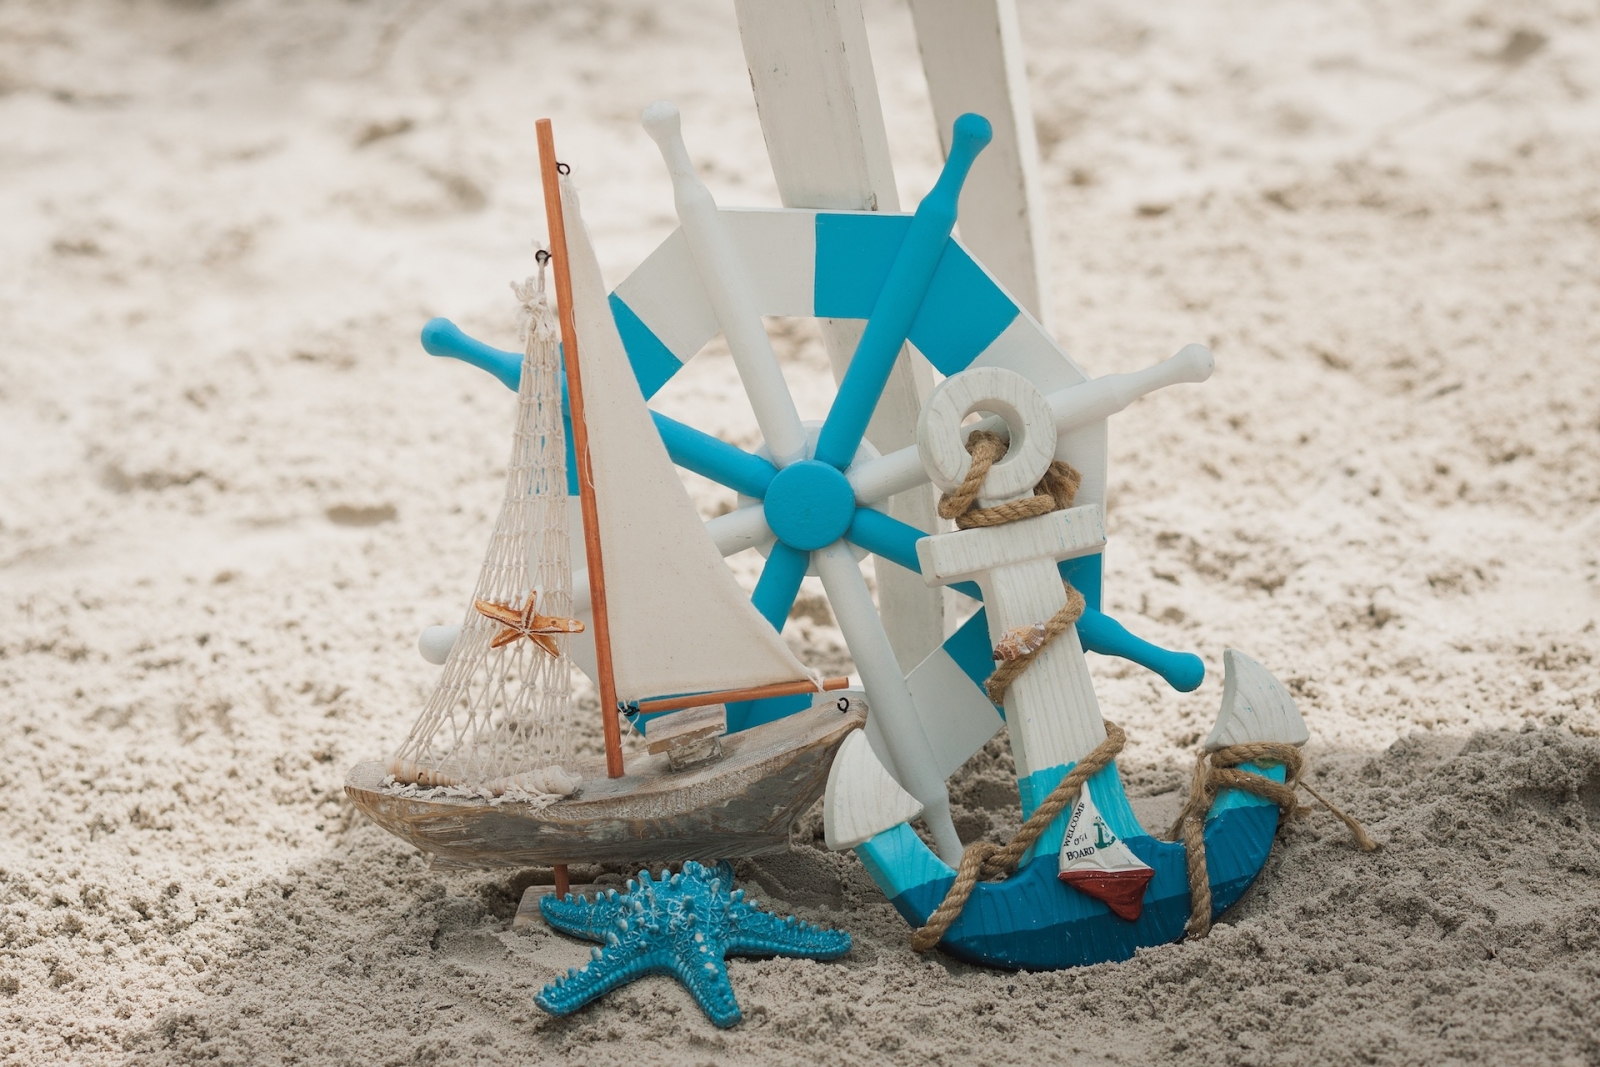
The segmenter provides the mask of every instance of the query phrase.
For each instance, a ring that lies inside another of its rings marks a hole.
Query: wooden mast
[[[591,597],[591,607],[608,777],[621,777],[624,771],[598,519],[579,366],[579,348],[573,308],[571,278],[559,180],[559,170],[550,119],[538,119],[536,126],[540,165],[558,303],[564,365],[567,382]]]

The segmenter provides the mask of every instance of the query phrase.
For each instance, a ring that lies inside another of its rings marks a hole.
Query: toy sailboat
[[[543,294],[519,291],[533,320],[519,387],[518,434],[506,499],[473,604],[452,647],[433,700],[399,753],[391,761],[359,764],[347,776],[346,792],[371,819],[448,866],[512,866],[577,862],[651,862],[748,856],[786,846],[790,825],[823,791],[836,750],[865,720],[861,701],[823,699],[808,711],[720,738],[719,703],[841,689],[848,680],[823,678],[800,662],[732,578],[675,473],[628,363],[570,180],[558,177],[548,123],[540,122],[540,138],[579,484],[606,752],[606,765],[587,767],[570,759],[569,635],[585,628],[571,612],[559,363]],[[677,713],[651,732],[651,751],[623,766],[618,708]]]

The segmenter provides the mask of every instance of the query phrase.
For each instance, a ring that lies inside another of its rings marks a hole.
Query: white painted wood
[[[1082,758],[1104,739],[1105,733],[1097,700],[1075,626],[1050,643],[1006,692],[1004,707],[1019,780],[1043,769],[1070,763]],[[1046,621],[1066,604],[1066,592],[1053,559],[1049,557],[999,568],[977,578],[983,591],[991,644],[996,644],[1008,629]],[[982,532],[1003,532],[1006,526]]]
[[[1058,560],[1098,548],[1105,541],[1099,506],[1068,509],[994,527],[968,529],[924,538],[916,545],[924,579],[931,584],[976,579],[983,593],[992,646],[1010,629],[1046,622],[1067,604],[1067,594],[1056,567]],[[1043,649],[1004,695],[1006,721],[1020,780],[1040,770],[1078,761],[1105,738],[1104,726],[1075,626],[1069,628]],[[1017,383],[1034,388],[1017,376],[992,370],[966,371],[949,379],[940,389],[966,378],[974,386],[966,391],[968,410],[995,410],[1017,401]],[[958,419],[919,424],[919,448],[925,455],[937,450],[931,435],[942,433],[958,444],[965,438]],[[1022,416],[1020,430],[1029,435],[1047,436],[1053,429],[1053,418],[1047,410]],[[1031,495],[1032,487],[1009,494],[999,493],[992,468],[980,493],[999,502]],[[1003,397],[984,397],[982,386],[989,382]]]
[[[916,444],[912,444],[876,459],[852,466],[847,475],[859,505],[870,506],[899,493],[928,482],[928,476],[923,467]]]
[[[940,138],[947,153],[954,119],[966,111],[982,114],[993,125],[994,139],[974,166],[962,193],[959,216],[962,238],[1010,292],[1036,318],[1049,324],[1048,231],[1039,172],[1039,154],[1027,82],[1023,50],[1014,0],[911,0],[911,8]]]
[[[1058,433],[1069,433],[1121,411],[1138,398],[1173,384],[1205,382],[1214,370],[1214,356],[1204,345],[1191,343],[1160,363],[1136,372],[1103,376],[1077,386],[1054,393],[1048,399]]]
[[[809,317],[814,313],[815,286],[816,212],[803,210],[729,209],[719,211],[724,230],[734,243],[740,262],[745,265],[759,315]]]
[[[881,107],[859,0],[805,0],[798,2],[735,0],[735,9],[764,137],[782,202],[793,207],[896,212],[900,210]],[[905,674],[937,647],[944,638],[943,596],[900,568],[884,567],[877,572],[879,609],[899,666]],[[907,346],[898,359],[865,436],[883,454],[913,444],[916,414],[932,386],[931,367]],[[859,321],[822,319],[819,323],[836,382],[842,378],[862,333]],[[889,514],[924,531],[938,528],[932,490],[914,485],[890,499]]]
[[[736,0],[734,5],[764,137],[783,204],[792,206],[852,210],[900,211],[879,96],[859,0],[808,0],[778,4],[767,0]]]
[[[615,292],[680,362],[688,362],[719,330],[717,319],[698,274],[685,237],[680,229],[675,231],[616,288]]]
[[[979,410],[993,413],[1009,430],[1010,448],[1004,456],[990,467],[977,502],[984,507],[1030,494],[1051,466],[1056,445],[1056,434],[1052,412],[1039,390],[1017,373],[996,366],[970,370],[947,379],[936,388],[923,407],[917,426],[918,449],[922,464],[936,486],[948,492],[959,488],[972,470],[972,458],[964,445],[968,435],[961,426],[967,416]]]
[[[662,100],[647,107],[642,117],[643,125],[660,150],[673,185],[675,205],[690,252],[774,461],[781,467],[804,457],[805,435],[760,316],[759,307],[737,247],[724,228],[714,200],[695,171],[682,138],[679,113],[675,106]]]
[[[905,679],[898,666],[873,600],[849,546],[841,540],[811,554],[869,699],[868,721],[887,749],[888,767],[902,786],[924,806],[924,819],[940,857],[952,865],[959,862],[963,849],[951,819],[944,776],[938,772],[932,746],[924,732]]]
[[[829,849],[837,851],[855,847],[882,832],[919,816],[924,807],[898,784],[876,756],[864,733],[857,731],[846,737],[834,759],[825,789],[823,810],[825,841]]]
[[[926,581],[946,584],[979,579],[986,573],[1042,558],[1061,561],[1100,551],[1106,543],[1102,509],[1092,505],[1061,510],[995,527],[967,529],[925,538],[917,543],[918,558]]]
[[[706,531],[723,555],[727,556],[759,545],[774,537],[766,522],[763,508],[758,505],[738,509],[706,521]]]
[[[1205,751],[1210,752],[1232,745],[1256,742],[1274,742],[1303,746],[1309,739],[1309,732],[1292,697],[1284,686],[1257,661],[1237,650],[1229,649],[1224,654],[1225,682],[1221,708],[1216,724],[1204,744]]]
[[[1173,356],[1142,371],[1104,376],[1059,389],[1046,396],[1059,435],[1076,434],[1120,411],[1140,397],[1175,383],[1207,381],[1215,364],[1209,350],[1203,346],[1190,343]],[[867,506],[919,483],[928,477],[916,448],[909,447],[852,467],[848,475],[858,503]],[[980,429],[1007,435],[1009,430],[1001,419],[990,417],[964,428],[968,434]],[[1082,470],[1094,467],[1093,462],[1077,463],[1072,456],[1063,456],[1059,442],[1056,455]],[[997,365],[984,359],[998,347],[998,341],[968,369]],[[1079,491],[1080,499],[1091,500],[1093,495]]]
[[[976,686],[942,646],[931,654],[909,674],[907,682],[925,733],[933,750],[935,765],[942,777],[949,778],[1003,726],[1004,722],[981,688]]]

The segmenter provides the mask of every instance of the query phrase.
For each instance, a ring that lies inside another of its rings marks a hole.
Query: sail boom
[[[630,709],[646,714],[677,710],[714,703],[729,703],[817,692],[835,691],[849,687],[849,678],[844,676],[821,679],[820,684],[810,679],[729,690],[702,692],[636,702]]]

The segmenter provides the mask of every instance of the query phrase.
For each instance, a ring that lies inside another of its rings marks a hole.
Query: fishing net
[[[518,394],[518,412],[505,496],[470,605],[428,704],[389,765],[389,790],[406,795],[454,795],[547,804],[576,791],[580,779],[571,772],[571,666],[564,629],[573,629],[566,480],[557,325],[545,295],[543,266],[536,278],[511,286],[521,302],[525,349]]]

